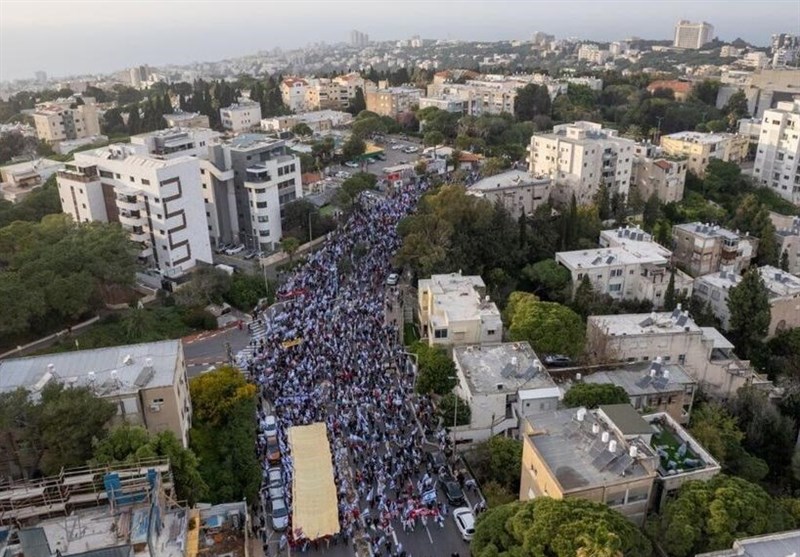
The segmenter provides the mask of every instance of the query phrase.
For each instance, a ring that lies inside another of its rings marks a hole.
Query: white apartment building
[[[771,317],[769,326],[768,337],[772,337],[779,332],[791,328],[800,326],[800,278],[785,272],[775,267],[769,265],[760,267],[758,271],[768,291]],[[724,329],[730,329],[730,311],[728,305],[728,295],[731,289],[737,286],[742,281],[742,275],[725,271],[721,271],[695,278],[694,296],[704,302],[708,302],[714,314],[720,321]]]
[[[499,202],[509,213],[513,218],[518,218],[522,215],[532,215],[538,207],[548,202],[549,198],[551,182],[549,178],[531,176],[528,172],[519,170],[510,170],[502,173],[484,178],[476,182],[467,188],[467,194],[485,199],[494,204]]]
[[[739,359],[733,352],[733,345],[714,327],[699,327],[689,315],[679,307],[671,312],[588,316],[587,324],[587,352],[592,360],[600,363],[623,362],[647,362],[662,358],[662,362],[679,364],[691,375],[706,392],[716,397],[727,398],[734,395],[740,387],[751,384],[770,388],[770,382],[757,375],[748,362]]]
[[[609,50],[601,50],[597,44],[582,44],[578,51],[578,60],[588,62],[592,64],[599,65],[604,64],[607,60],[611,58],[611,54]]]
[[[662,136],[660,142],[661,148],[666,155],[677,157],[683,157],[687,159],[687,168],[702,178],[710,160],[715,158],[728,162],[741,162],[747,158],[749,150],[749,141],[747,137],[736,134],[724,133],[708,133],[689,131],[684,131]]]
[[[220,117],[222,125],[224,129],[236,133],[244,132],[260,125],[261,117],[261,108],[259,103],[240,98],[239,102],[224,108],[220,108]]]
[[[294,77],[286,77],[281,81],[280,88],[283,104],[291,110],[296,113],[305,111],[309,109],[307,105],[307,92],[309,88],[309,84],[305,79]]]
[[[37,104],[33,116],[37,137],[50,143],[56,143],[67,140],[73,140],[100,135],[99,117],[94,97],[71,97],[67,99],[60,99],[56,101]],[[78,104],[79,99],[84,104]]]
[[[556,253],[555,260],[570,271],[572,280],[573,293],[586,275],[596,291],[616,299],[630,299],[649,300],[657,307],[662,306],[671,274],[670,266],[671,252],[653,241],[648,235],[638,229],[621,229],[602,231],[600,242],[605,247]],[[675,293],[691,294],[692,278],[675,268]]]
[[[536,176],[548,176],[553,182],[552,196],[559,203],[568,204],[573,194],[578,204],[583,205],[593,202],[602,185],[611,192],[627,197],[629,191],[632,174],[635,142],[618,136],[616,130],[602,128],[601,124],[581,121],[574,123],[555,126],[552,133],[534,135],[531,139],[528,159],[529,171]]]
[[[308,112],[286,116],[278,116],[261,120],[261,128],[266,132],[276,132],[291,131],[293,127],[299,124],[306,124],[316,133],[324,133],[336,128],[344,127],[350,125],[353,120],[353,115],[347,112],[332,110],[321,110],[319,111]]]
[[[636,145],[631,183],[631,187],[638,192],[640,199],[647,201],[653,195],[663,203],[677,202],[683,200],[687,167],[686,161],[682,159],[670,159],[659,155],[654,145]]]
[[[165,277],[179,276],[201,262],[212,263],[212,256],[206,220],[196,218],[205,212],[199,177],[199,160],[183,156],[165,160],[149,156],[133,145],[112,145],[98,150],[77,153],[74,160],[56,174],[62,210],[78,222],[100,221],[105,222],[119,222],[140,247],[139,257],[144,264],[158,269]]]
[[[471,412],[470,424],[456,428],[456,440],[460,443],[480,442],[500,434],[517,436],[520,417],[541,412],[555,411],[558,407],[561,391],[543,366],[528,342],[509,342],[485,346],[477,345],[458,346],[453,349],[453,358],[458,382],[454,391],[469,404]]]
[[[169,128],[210,128],[209,117],[198,112],[176,112],[172,114],[166,114],[163,116]]]
[[[800,217],[794,216],[782,215],[777,213],[771,212],[770,217],[776,230],[776,234],[775,238],[778,245],[781,262],[786,254],[787,271],[795,275],[800,275]]]
[[[389,116],[393,118],[404,112],[410,111],[412,107],[419,105],[420,99],[423,95],[424,91],[412,87],[403,86],[399,87],[392,87],[381,89],[370,90],[365,92],[366,104],[366,109],[382,116]]]
[[[428,279],[419,279],[418,284],[418,312],[422,335],[430,346],[440,346],[497,343],[501,342],[503,327],[500,312],[495,303],[491,302],[486,294],[485,284],[480,276],[463,276],[459,273],[433,275]]]
[[[682,20],[676,23],[674,41],[673,46],[678,48],[693,49],[699,49],[713,40],[714,27],[710,24],[706,22],[694,23],[687,20]]]
[[[761,123],[761,133],[759,138],[753,174],[756,181],[796,205],[800,205],[800,98],[790,102],[779,102],[776,108],[765,110]]]
[[[693,276],[699,276],[722,270],[730,272],[741,272],[749,266],[752,259],[756,257],[759,239],[748,234],[741,234],[737,231],[732,231],[719,226],[696,222],[674,225],[672,232],[674,261],[683,264]]]

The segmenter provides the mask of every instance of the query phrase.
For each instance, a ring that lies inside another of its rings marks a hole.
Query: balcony
[[[152,256],[153,254],[153,247],[146,244],[142,244],[142,248],[139,253],[139,257],[142,258],[148,258]]]
[[[141,225],[141,212],[137,210],[136,211],[126,210],[119,210],[119,220],[122,225],[126,225],[131,227],[135,227]]]
[[[123,227],[129,234],[132,241],[137,242],[144,242],[149,239],[149,234],[140,226],[127,226],[123,225]]]
[[[136,195],[131,195],[119,194],[116,198],[117,205],[121,212],[123,211],[132,212],[137,212],[142,209],[142,205],[138,199]]]
[[[85,174],[80,171],[73,171],[59,170],[56,174],[58,178],[73,181],[84,183],[88,183],[93,182],[98,180],[97,174]]]
[[[245,182],[254,183],[263,183],[271,180],[272,179],[270,174],[268,168],[261,166],[254,166],[246,169],[246,175]]]

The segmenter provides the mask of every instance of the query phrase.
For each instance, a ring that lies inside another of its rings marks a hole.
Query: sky
[[[800,34],[800,1],[796,0],[472,0],[199,0],[106,0],[84,1],[56,0],[0,0],[0,81],[31,77],[39,69],[55,76],[110,72],[141,64],[158,65],[220,60],[277,47],[289,49],[320,41],[332,43],[348,40],[351,29],[358,29],[376,40],[403,39],[417,34],[425,38],[477,40],[529,39],[535,31],[599,41],[622,39],[633,35],[649,39],[671,39],[677,19],[705,20],[714,25],[716,35],[725,41],[740,37],[754,44],[766,45],[772,33],[786,32]]]

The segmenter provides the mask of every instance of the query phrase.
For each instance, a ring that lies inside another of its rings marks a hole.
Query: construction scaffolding
[[[141,460],[134,463],[117,464],[93,467],[84,467],[62,470],[59,475],[33,480],[12,482],[0,485],[0,526],[13,526],[19,528],[35,524],[42,520],[70,515],[77,510],[109,505],[112,515],[122,512],[123,508],[145,503],[148,507],[156,503],[159,508],[175,508],[179,506],[175,498],[173,481],[169,459],[159,457]]]

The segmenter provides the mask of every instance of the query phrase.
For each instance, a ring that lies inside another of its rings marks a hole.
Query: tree
[[[436,147],[444,143],[444,135],[440,131],[434,130],[426,133],[423,138],[423,144],[426,146]]]
[[[157,457],[168,457],[178,498],[187,500],[192,505],[205,499],[207,488],[201,477],[198,469],[199,463],[194,453],[189,449],[185,449],[172,431],[164,431],[154,434],[149,433],[144,427],[125,424],[115,428],[103,439],[95,443],[92,461],[95,465],[126,463],[135,463],[140,460]]]
[[[660,215],[660,210],[661,204],[656,194],[654,192],[646,202],[643,211],[643,225],[646,230],[652,231]]]
[[[578,555],[586,555],[588,551],[610,551],[611,555],[623,555],[627,557],[649,557],[652,550],[651,544],[635,525],[622,515],[604,504],[580,499],[554,499],[547,497],[538,497],[532,500],[507,504],[489,510],[479,517],[474,537],[470,547],[474,557],[485,557],[535,555],[546,555],[554,557],[574,557]]]
[[[291,131],[295,136],[304,137],[313,135],[313,130],[306,124],[301,122],[292,127]]]
[[[144,131],[143,126],[141,119],[138,105],[134,105],[131,109],[128,116],[127,131],[129,135],[135,135],[140,133]]]
[[[342,155],[345,160],[353,160],[362,155],[366,150],[366,144],[361,138],[354,134],[344,143],[342,150]]]
[[[474,458],[471,463],[474,471],[482,485],[488,482],[495,482],[509,493],[515,494],[519,492],[520,474],[522,455],[522,441],[498,435],[492,437],[488,440],[478,444],[475,449]]]
[[[664,300],[664,310],[671,311],[675,309],[677,302],[675,287],[675,277],[676,271],[674,267],[670,272],[670,276],[667,287],[665,291]]]
[[[225,300],[233,306],[243,311],[252,311],[262,298],[267,298],[270,305],[274,298],[274,290],[271,286],[269,290],[262,277],[243,273],[235,273],[232,278],[229,290],[225,295]]]
[[[547,301],[562,303],[569,299],[571,288],[571,275],[568,269],[560,265],[553,259],[545,259],[534,264],[525,266],[522,271],[522,276],[528,280],[532,285],[534,293]]]
[[[566,393],[563,400],[564,405],[569,408],[576,407],[585,407],[590,409],[594,409],[601,405],[630,403],[630,398],[623,388],[615,385],[607,384],[583,383],[576,383]]]
[[[781,254],[780,263],[780,267],[782,271],[787,272],[789,271],[789,255],[788,251],[784,249],[782,253]]]
[[[489,177],[501,173],[508,168],[510,162],[500,157],[491,157],[486,160],[480,171],[482,177]]]
[[[768,334],[771,317],[769,298],[769,294],[764,282],[756,268],[750,268],[745,273],[740,283],[729,290],[727,303],[730,314],[729,327],[730,332],[736,341],[735,344],[743,357],[748,358],[753,351]]]
[[[261,469],[254,450],[256,442],[256,425],[253,417],[256,411],[256,386],[247,383],[240,371],[232,367],[224,366],[214,371],[192,378],[189,384],[193,407],[193,426],[190,432],[190,444],[200,463],[200,475],[209,488],[209,500],[213,503],[246,499],[252,504],[256,503],[261,479]]]
[[[300,246],[300,241],[296,238],[289,236],[281,239],[281,248],[289,257],[290,261],[292,261],[295,254]]]
[[[347,111],[355,116],[366,109],[366,103],[364,93],[362,87],[357,87],[354,95],[355,96],[349,99]]]
[[[540,115],[549,115],[551,110],[551,105],[550,96],[546,86],[542,86],[534,84],[529,84],[517,91],[517,95],[514,102],[514,115],[520,121],[529,121]]]
[[[455,424],[456,426],[469,425],[471,422],[471,409],[468,403],[454,393],[447,393],[440,400],[438,406],[438,411],[445,427],[449,427]]]
[[[771,533],[793,528],[795,524],[790,514],[759,486],[743,479],[720,474],[708,481],[691,481],[684,484],[678,491],[677,497],[668,501],[656,525],[657,537],[668,554],[675,557],[681,557],[730,548],[735,539]]]
[[[21,154],[25,148],[25,138],[20,131],[12,131],[6,133],[0,134],[0,164],[6,163],[15,157]]]
[[[522,292],[513,292],[509,297],[506,312],[510,339],[514,341],[526,340],[540,353],[556,353],[576,357],[582,353],[585,341],[585,328],[580,316],[567,307],[556,303],[539,301],[534,295]]]
[[[211,304],[218,304],[222,302],[224,297],[229,291],[232,279],[228,273],[214,267],[200,267],[193,272],[189,281],[175,293],[176,302],[187,307],[201,307]]]
[[[416,387],[417,392],[423,394],[435,393],[440,395],[444,395],[452,390],[456,383],[455,377],[456,371],[452,360],[442,348],[430,346],[418,340],[410,348],[410,352],[417,354],[419,367],[417,376]]]

